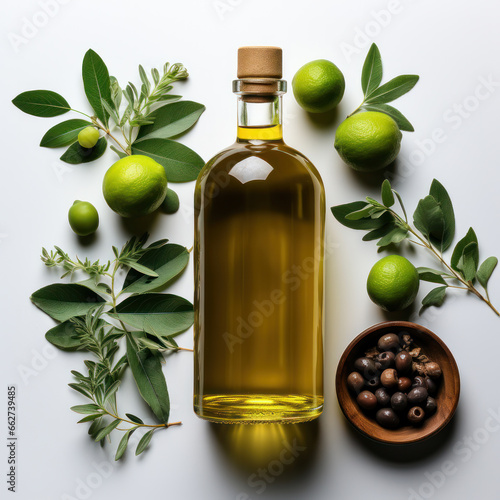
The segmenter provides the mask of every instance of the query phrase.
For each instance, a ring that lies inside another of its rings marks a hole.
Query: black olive
[[[378,349],[381,351],[391,351],[396,352],[400,347],[400,343],[398,335],[392,333],[388,334],[382,336],[378,341]]]
[[[377,421],[382,427],[390,429],[396,429],[399,425],[399,418],[395,412],[390,408],[382,408],[377,411],[376,416]]]
[[[432,397],[428,397],[425,404],[425,407],[424,407],[426,415],[431,415],[435,412],[437,408],[437,404],[436,400]]]
[[[429,394],[431,395],[435,395],[437,392],[437,385],[435,381],[430,378],[426,378],[425,381],[425,386],[427,389]]]
[[[378,374],[375,363],[372,359],[365,357],[359,357],[354,363],[354,370],[358,372],[367,380],[371,379]]]
[[[380,407],[386,407],[390,405],[391,398],[390,394],[385,387],[380,387],[375,391],[375,395],[377,399],[378,403]]]
[[[407,399],[408,397],[408,403],[412,406],[416,406],[420,404],[425,402],[428,396],[428,392],[426,388],[421,386],[417,386],[419,387],[414,387],[408,394]]]
[[[411,388],[412,383],[410,378],[406,377],[400,377],[398,381],[398,389],[400,392],[407,393]]]
[[[412,387],[416,387],[423,386],[425,387],[425,378],[419,375],[416,375],[413,380]]]
[[[347,380],[347,384],[350,390],[356,394],[360,394],[359,393],[363,388],[365,383],[364,379],[360,373],[356,372],[351,372],[348,377]]]
[[[402,411],[406,410],[407,406],[407,397],[404,393],[400,392],[397,392],[392,395],[391,400],[391,404],[392,408],[396,411]]]
[[[379,387],[380,383],[380,379],[378,376],[374,376],[374,377],[366,381],[366,385],[369,389],[374,390]]]
[[[390,368],[383,371],[381,375],[380,380],[382,385],[387,388],[392,389],[393,389],[397,388],[398,384],[398,377],[397,373],[395,369]]]
[[[410,372],[412,368],[412,358],[410,354],[406,351],[401,351],[396,355],[395,360],[395,366],[400,374],[406,374]]]
[[[378,363],[381,365],[382,370],[393,367],[394,365],[395,358],[395,354],[393,352],[389,351],[385,351],[385,352],[380,353],[377,358]]]
[[[441,376],[442,372],[441,368],[437,362],[430,362],[425,365],[425,369],[428,376],[434,379],[438,379]]]
[[[368,391],[362,391],[357,397],[357,402],[360,407],[365,410],[370,411],[375,409],[377,405],[377,399],[373,393]]]
[[[409,410],[407,417],[409,422],[413,425],[417,425],[421,423],[423,420],[425,415],[423,410],[420,407],[416,406]]]

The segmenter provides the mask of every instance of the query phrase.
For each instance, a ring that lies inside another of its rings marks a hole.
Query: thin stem
[[[182,422],[180,421],[170,423],[160,424],[140,424],[114,414],[105,408],[101,408],[106,412],[106,414],[113,418],[132,425],[136,427],[157,428],[166,428],[177,425],[182,425]]]
[[[396,213],[390,209],[389,211],[399,222],[405,228],[420,241],[421,246],[424,246],[434,254],[434,255],[448,271],[450,271],[452,278],[457,280],[465,286],[465,289],[476,295],[479,299],[483,301],[500,317],[500,313],[492,304],[488,296],[483,296],[474,286],[471,281],[467,281],[447,263],[439,252],[435,249],[431,243],[423,238],[407,223]],[[461,286],[456,288],[462,288]]]
[[[93,121],[94,121],[93,117],[88,115],[88,114],[85,113],[72,108],[69,108],[69,110],[80,114],[84,116],[85,116]]]
[[[106,133],[110,138],[114,140],[117,145],[128,155],[130,155],[130,153],[127,148],[120,143],[117,138],[112,135],[109,129],[100,124],[96,119],[92,119],[95,126]]]

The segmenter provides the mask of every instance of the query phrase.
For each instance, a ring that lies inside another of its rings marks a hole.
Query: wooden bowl
[[[338,365],[336,377],[336,390],[339,403],[344,415],[355,428],[367,437],[386,444],[408,444],[422,441],[437,433],[445,427],[453,417],[459,401],[460,383],[459,371],[455,360],[449,349],[439,337],[426,328],[415,323],[403,321],[390,321],[377,324],[367,329],[355,338],[345,350]],[[442,370],[442,375],[436,397],[437,405],[437,410],[435,414],[426,419],[420,427],[404,426],[394,430],[386,429],[382,427],[375,421],[374,417],[364,414],[347,387],[347,377],[353,370],[354,361],[365,354],[366,350],[377,345],[378,340],[383,334],[408,332],[415,342],[430,359],[439,363]]]

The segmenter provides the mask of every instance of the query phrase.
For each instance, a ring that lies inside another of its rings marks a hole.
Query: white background
[[[105,450],[93,443],[68,407],[83,401],[68,385],[71,369],[82,369],[84,354],[53,352],[43,335],[54,323],[27,300],[32,291],[57,280],[57,274],[44,267],[38,257],[42,246],[59,245],[71,254],[104,259],[112,257],[111,248],[146,228],[124,222],[107,208],[101,193],[102,176],[116,158],[110,150],[100,161],[64,170],[59,151],[38,148],[40,137],[59,120],[29,117],[9,103],[21,91],[39,88],[61,92],[74,108],[91,111],[85,100],[80,76],[82,56],[89,47],[97,51],[120,82],[138,81],[137,64],[160,67],[165,61],[185,63],[191,77],[176,89],[186,97],[208,106],[196,127],[181,139],[206,159],[233,141],[235,133],[235,102],[230,83],[235,76],[237,46],[248,44],[278,45],[284,48],[284,72],[289,83],[300,65],[317,58],[330,59],[340,67],[346,77],[346,93],[334,120],[311,119],[297,106],[291,92],[285,98],[285,140],[313,160],[324,180],[329,206],[378,195],[379,178],[356,175],[344,165],[333,148],[335,128],[361,101],[360,72],[370,42],[378,43],[384,63],[384,81],[404,72],[422,76],[415,89],[395,104],[415,124],[415,133],[405,133],[395,185],[412,211],[435,177],[447,187],[455,204],[458,238],[473,224],[480,241],[481,258],[500,253],[497,216],[500,207],[498,122],[500,99],[498,8],[494,2],[378,0],[338,1],[191,0],[179,1],[56,1],[48,18],[37,0],[5,2],[1,26],[2,77],[1,82],[2,142],[0,196],[1,313],[2,337],[0,439],[5,439],[6,387],[14,383],[18,389],[18,498],[29,500],[144,498],[195,499],[413,499],[412,488],[421,498],[497,500],[500,433],[488,415],[499,413],[498,379],[499,319],[479,300],[457,292],[442,308],[411,317],[441,335],[453,352],[461,370],[462,392],[456,419],[439,438],[416,448],[387,449],[366,441],[352,431],[339,410],[333,388],[337,360],[350,340],[366,327],[389,317],[369,301],[364,287],[367,273],[378,257],[374,243],[362,243],[361,234],[342,227],[327,213],[328,240],[333,252],[327,263],[326,302],[326,410],[317,422],[303,426],[265,428],[218,427],[197,419],[192,411],[192,355],[183,351],[169,358],[165,370],[172,401],[172,420],[182,420],[184,425],[157,434],[149,450],[137,460],[130,451],[123,463],[112,462],[117,439]],[[159,216],[149,229],[155,239],[166,238],[189,247],[193,244],[192,198],[194,183],[173,186],[180,195],[182,208],[175,216]],[[67,225],[67,210],[76,198],[93,202],[102,216],[96,241],[84,247]],[[148,415],[128,377],[120,399],[122,410]],[[191,265],[171,290],[190,299],[193,292]],[[280,451],[293,440],[301,449],[292,464],[279,466]],[[493,276],[490,288],[493,302],[500,303],[500,276]],[[480,102],[474,96],[483,79],[495,82],[489,92],[483,87]],[[0,443],[1,477],[5,478],[7,449]],[[412,260],[421,265],[433,264],[429,257],[418,252]],[[178,338],[182,346],[192,346],[191,330]],[[270,479],[254,482],[260,466]],[[3,478],[0,487],[1,497],[9,499]],[[26,25],[35,20],[40,26],[28,33]],[[438,128],[442,143],[430,143]],[[422,285],[419,300],[431,287]]]

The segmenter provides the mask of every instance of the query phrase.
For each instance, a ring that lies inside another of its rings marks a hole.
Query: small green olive
[[[68,216],[69,223],[73,231],[80,236],[87,236],[94,233],[97,229],[99,225],[99,218],[98,213],[94,206],[91,203],[77,200],[69,209]]]
[[[78,141],[81,146],[88,149],[93,148],[99,140],[99,131],[91,126],[89,126],[79,132],[78,137]]]

